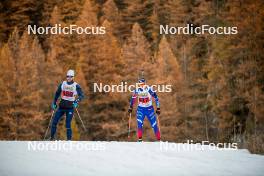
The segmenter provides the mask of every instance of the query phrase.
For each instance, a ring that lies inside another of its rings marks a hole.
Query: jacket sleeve
[[[56,104],[57,101],[61,94],[61,89],[62,91],[61,87],[62,83],[60,84],[59,85],[57,89],[55,94],[53,103]]]
[[[137,91],[135,90],[132,95],[131,99],[130,100],[130,107],[132,108],[136,100],[137,96]]]
[[[77,102],[78,100],[78,102],[81,101],[84,97],[84,95],[80,85],[78,84],[76,85],[76,89],[78,96]]]
[[[160,108],[159,98],[158,97],[156,93],[157,92],[151,89],[149,89],[149,92],[154,99],[155,99],[156,107],[159,108]]]

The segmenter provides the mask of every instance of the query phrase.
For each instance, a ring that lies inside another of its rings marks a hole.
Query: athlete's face
[[[141,83],[138,83],[140,87],[144,87],[145,85],[145,83],[143,82],[139,82]]]
[[[74,78],[75,77],[69,76],[66,77],[67,81],[68,82],[72,82]]]

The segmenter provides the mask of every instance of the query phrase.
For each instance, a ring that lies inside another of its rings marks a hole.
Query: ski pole
[[[47,134],[49,130],[50,124],[55,111],[54,109],[52,112],[52,114],[50,118],[49,124],[47,128],[45,133],[44,140],[46,139]]]
[[[128,138],[130,138],[130,127],[131,117],[131,113],[129,113],[129,117],[128,126]]]
[[[78,116],[80,120],[85,131],[86,133],[86,128],[80,116],[79,112],[77,108],[75,108]]]
[[[160,133],[160,137],[161,135],[161,131],[160,126],[159,115],[157,115],[157,120],[158,126]]]

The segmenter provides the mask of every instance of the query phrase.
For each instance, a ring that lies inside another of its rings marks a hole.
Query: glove
[[[54,104],[53,102],[51,106],[52,108],[54,111],[57,107],[57,104],[54,102]]]
[[[161,111],[160,113],[160,108],[157,108],[156,113],[158,115],[160,115]]]
[[[73,107],[76,108],[78,107],[78,101],[74,101],[73,103]]]
[[[132,107],[129,107],[128,112],[128,113],[132,113]]]

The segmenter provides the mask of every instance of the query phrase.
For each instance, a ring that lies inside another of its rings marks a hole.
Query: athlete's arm
[[[57,101],[61,94],[62,88],[61,90],[62,83],[60,83],[55,93],[54,100],[55,105]]]
[[[155,91],[150,88],[149,91],[150,95],[154,98],[156,105],[157,108],[160,108],[160,105],[158,97],[156,93],[156,91]]]
[[[137,94],[138,95],[136,90],[135,90],[132,95],[131,99],[130,100],[130,107],[132,108],[137,98]]]
[[[82,100],[84,97],[83,91],[82,90],[79,84],[76,85],[76,89],[78,96],[77,102],[78,100],[78,102]]]

